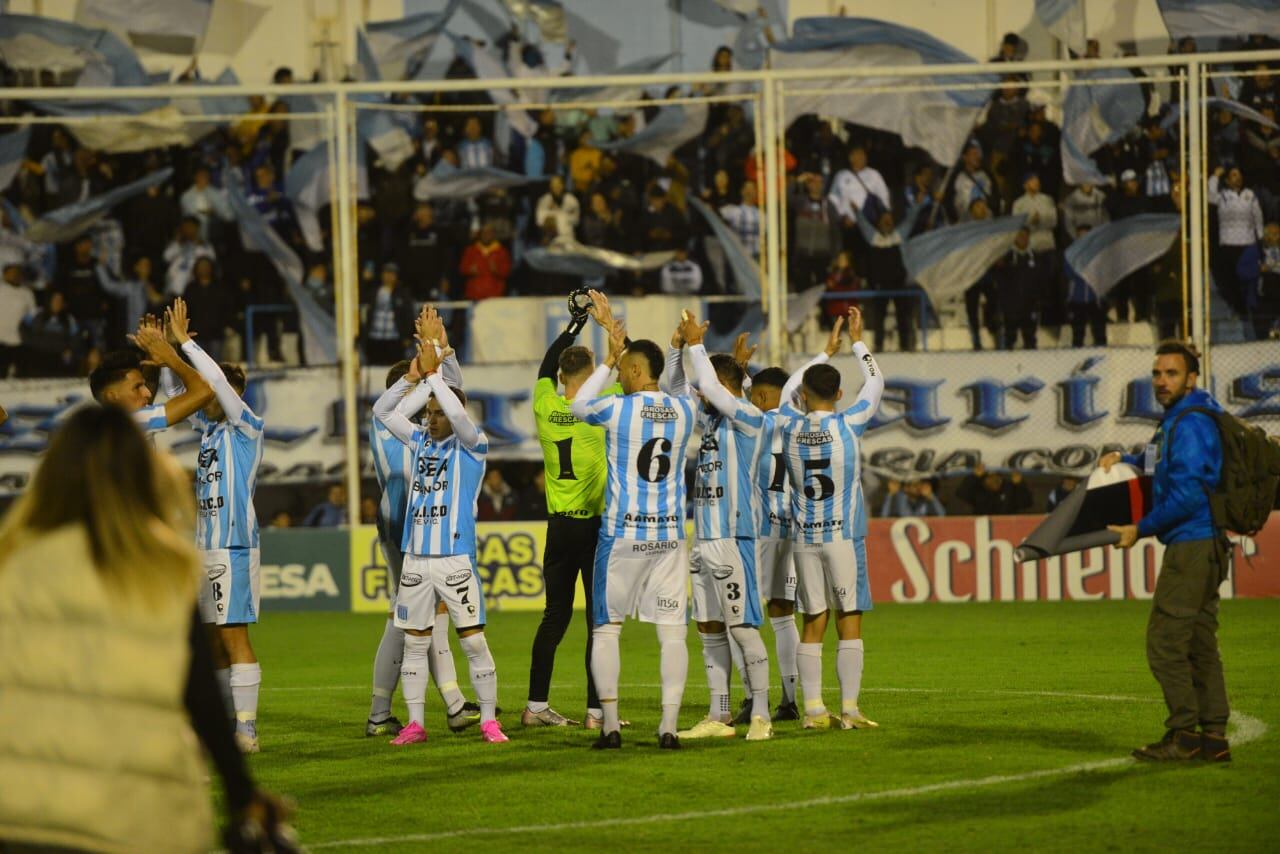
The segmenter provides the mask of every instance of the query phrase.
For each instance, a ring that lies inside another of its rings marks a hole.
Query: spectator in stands
[[[1062,202],[1062,222],[1069,241],[1073,241],[1081,226],[1092,229],[1108,221],[1106,206],[1106,194],[1092,184],[1086,183],[1073,189]]]
[[[319,307],[331,315],[335,313],[335,295],[333,286],[328,275],[328,269],[324,263],[317,262],[311,265],[303,284],[306,291],[315,300]],[[431,296],[433,300],[438,299],[441,295],[437,293]]]
[[[966,222],[973,219],[973,201],[982,200],[986,209],[994,214],[999,212],[999,203],[995,196],[995,181],[983,166],[983,149],[977,140],[970,140],[963,151],[961,158],[961,167],[954,180],[951,197],[953,215],[956,222]]]
[[[917,220],[911,236],[944,226],[950,221],[942,201],[942,195],[937,185],[937,178],[933,166],[927,161],[916,167],[912,174],[911,181],[904,190],[904,197],[908,208],[923,203],[925,206]]]
[[[345,485],[341,483],[336,483],[328,487],[326,500],[321,502],[311,509],[302,523],[302,527],[338,527],[347,524],[347,493]]]
[[[1280,220],[1280,132],[1268,124],[1251,122],[1246,125],[1240,150],[1240,166],[1244,173],[1253,176],[1256,193],[1266,221]],[[1260,112],[1273,125],[1277,121],[1277,105],[1263,106]]]
[[[902,248],[924,206],[919,204],[910,209],[902,223],[895,223],[892,211],[887,209],[881,211],[873,229],[866,216],[859,217],[857,221],[865,245],[864,264],[867,291],[904,291],[907,286],[907,273]],[[914,350],[914,329],[918,311],[917,300],[911,296],[898,295],[890,297],[871,297],[864,310],[867,328],[875,332],[875,350],[884,351],[885,322],[888,312],[887,303],[891,301],[894,309],[899,348],[903,352]]]
[[[1079,479],[1073,476],[1065,476],[1050,492],[1047,497],[1047,510],[1052,512],[1079,484]]]
[[[268,161],[260,164],[253,171],[253,184],[247,194],[246,199],[281,238],[296,245],[300,242],[295,234],[291,209],[287,198],[277,180],[277,169]]]
[[[580,206],[577,198],[566,190],[563,178],[553,174],[548,183],[548,191],[539,198],[535,210],[535,224],[542,228],[547,228],[550,222],[550,228],[559,240],[572,240],[580,219]]]
[[[61,291],[55,290],[48,294],[47,306],[23,319],[20,330],[22,342],[31,365],[30,376],[76,376],[79,372],[79,365],[91,342],[89,335],[69,310],[67,299]]]
[[[275,529],[285,529],[293,527],[293,518],[291,513],[287,510],[278,510],[271,516],[270,521],[267,527]]]
[[[489,466],[485,472],[477,502],[477,520],[489,522],[496,521],[511,521],[516,517],[517,507],[517,497],[514,491],[506,481],[500,468],[496,466]]]
[[[885,517],[939,517],[947,515],[944,507],[936,495],[934,484],[929,479],[914,479],[904,483],[895,479],[889,479],[886,484],[887,491],[882,504],[880,516]]]
[[[67,262],[59,265],[59,270],[53,286],[62,293],[69,313],[75,317],[78,328],[87,331],[94,346],[102,348],[106,347],[111,308],[110,299],[103,291],[98,283],[96,269],[97,263],[92,236],[83,233],[72,243],[72,255]]]
[[[516,211],[515,200],[506,189],[497,188],[482,194],[474,200],[478,221],[482,227],[487,226],[493,229],[495,241],[509,245],[515,237],[515,225]]]
[[[963,479],[956,492],[957,497],[969,504],[972,515],[1010,515],[1024,512],[1031,507],[1032,497],[1020,471],[1014,470],[1010,472],[1007,479],[1000,473],[986,470],[985,466],[980,463]]]
[[[995,301],[995,281],[993,271],[988,271],[964,292],[964,299],[966,314],[972,349],[976,351],[982,350],[981,328],[985,326],[997,343],[1000,339],[999,326],[999,316]],[[978,196],[969,204],[967,221],[977,221],[989,219],[992,215],[984,196]]]
[[[103,291],[116,298],[123,308],[123,328],[129,331],[135,330],[143,316],[149,314],[161,317],[168,300],[162,285],[154,280],[152,260],[149,255],[140,253],[135,255],[130,266],[130,275],[126,278],[117,278],[106,264],[99,263],[96,267],[98,282]]]
[[[1252,63],[1248,70],[1253,72],[1253,76],[1244,77],[1240,87],[1239,102],[1259,112],[1269,108],[1274,109],[1280,106],[1280,88],[1276,84],[1275,76],[1270,65],[1264,62]]]
[[[23,320],[36,311],[36,301],[33,293],[24,281],[24,270],[20,264],[5,264],[0,282],[0,380],[7,378],[13,368],[20,376],[25,363],[20,326]]]
[[[216,255],[212,247],[200,237],[200,221],[195,216],[183,216],[174,239],[165,250],[164,259],[167,264],[166,281],[166,291],[172,296],[182,296],[190,282],[193,269],[197,260],[201,258],[216,260]]]
[[[1013,174],[1024,175],[1034,171],[1040,178],[1042,191],[1052,198],[1057,199],[1060,187],[1060,177],[1062,173],[1060,154],[1060,136],[1055,126],[1040,117],[1032,120],[1027,126],[1020,143],[1019,152],[1015,165],[1018,171]],[[1043,106],[1036,109],[1036,115],[1040,115]]]
[[[855,142],[848,153],[848,167],[836,173],[829,192],[829,198],[841,218],[841,223],[844,234],[844,248],[857,254],[861,237],[856,225],[857,219],[865,212],[871,217],[872,223],[878,221],[880,211],[892,209],[892,204],[887,184],[879,171],[869,166],[866,148],[863,143]],[[868,205],[869,196],[876,200]]]
[[[750,257],[758,260],[760,256],[762,236],[762,217],[757,202],[757,188],[753,181],[744,181],[741,190],[741,200],[739,204],[725,206],[719,210],[720,215],[730,227]]]
[[[852,293],[861,290],[862,284],[853,267],[850,253],[843,250],[837,253],[828,269],[825,284],[828,298],[833,293]],[[849,308],[859,305],[856,299],[837,299],[825,298],[822,303],[823,310],[822,315],[824,328],[831,328],[836,318],[846,316]]]
[[[688,226],[684,219],[676,209],[670,205],[667,195],[660,186],[654,184],[648,195],[648,207],[641,219],[641,249],[647,252],[673,251],[679,246],[687,246],[688,236]]]
[[[1039,267],[1041,257],[1030,248],[1030,231],[1025,226],[1016,233],[1014,247],[996,264],[996,292],[1002,324],[998,345],[1001,349],[1010,350],[1015,349],[1020,332],[1024,350],[1035,350],[1037,345],[1036,331],[1042,292],[1049,283],[1047,272]]]
[[[110,166],[98,158],[96,152],[87,148],[79,148],[72,153],[71,168],[60,172],[56,187],[49,201],[49,209],[56,209],[100,194],[106,190],[113,177]]]
[[[728,171],[720,169],[714,172],[711,186],[703,194],[703,200],[715,211],[725,206],[738,203],[739,198],[732,185]]]
[[[30,262],[36,260],[41,248],[18,233],[17,229],[7,209],[0,207],[0,265],[14,263],[25,266]]]
[[[695,262],[689,259],[687,250],[683,247],[677,247],[673,259],[665,264],[660,271],[660,289],[663,294],[682,295],[696,294],[702,291],[703,277],[701,267]]]
[[[55,208],[60,206],[60,190],[66,177],[73,173],[75,147],[68,133],[64,128],[55,126],[50,133],[50,149],[40,160],[40,172],[43,176],[43,188],[47,203],[47,208]]]
[[[485,223],[480,229],[475,240],[467,247],[462,256],[460,270],[465,278],[464,298],[475,301],[505,295],[512,264],[509,252],[496,238],[493,226]]]
[[[1280,339],[1280,222],[1270,222],[1265,226],[1262,243],[1246,248],[1238,265],[1242,281],[1255,295],[1254,307],[1251,313],[1256,340]]]
[[[739,104],[731,104],[724,110],[724,121],[714,126],[704,143],[707,159],[706,168],[711,172],[725,170],[736,183],[744,178],[744,168],[745,162],[754,144],[754,135],[752,127],[745,119],[745,113]]]
[[[569,172],[572,190],[577,193],[588,193],[599,177],[604,154],[595,145],[589,130],[583,130],[578,137],[578,146],[569,154]]]
[[[584,245],[617,250],[622,244],[621,223],[621,212],[612,210],[608,199],[603,192],[592,192],[589,201],[589,209],[579,222],[576,238]]]
[[[547,509],[545,483],[545,473],[542,466],[538,466],[533,473],[528,486],[520,491],[516,518],[524,520],[541,520],[547,518]]]
[[[118,218],[122,226],[124,242],[131,254],[148,255],[154,262],[160,260],[170,237],[178,224],[179,210],[169,184],[167,182],[150,186],[142,193],[123,204]],[[156,151],[147,155],[145,170],[148,174],[164,168],[164,164]],[[122,271],[118,252],[115,259],[100,250],[98,259],[107,264],[115,274]]]
[[[1170,196],[1173,185],[1168,164],[1171,153],[1171,140],[1159,117],[1148,117],[1144,122],[1143,131],[1147,163],[1143,176],[1143,191],[1148,201],[1147,211],[1152,212],[1172,212],[1173,204]]]
[[[1048,194],[1041,191],[1041,178],[1036,172],[1030,172],[1023,176],[1023,194],[1013,203],[1012,215],[1026,215],[1029,232],[1029,249],[1034,255],[1035,283],[1025,296],[1030,302],[1031,317],[1045,318],[1046,323],[1056,326],[1064,321],[1063,290],[1059,284],[1056,241],[1058,210],[1054,199]],[[1031,341],[1027,348],[1034,349],[1034,330]],[[1026,259],[1018,259],[1019,266],[1025,266]],[[1005,325],[1007,340],[1009,327],[1007,321]]]
[[[1094,347],[1107,347],[1107,319],[1106,310],[1101,301],[1091,287],[1076,273],[1068,272],[1067,317],[1072,330],[1072,347],[1079,348],[1084,346],[1086,327],[1091,331]],[[1083,237],[1090,231],[1090,226],[1081,224],[1077,229],[1076,239]]]
[[[986,152],[988,165],[997,180],[1003,198],[1008,199],[1013,197],[1011,181],[1013,170],[1017,168],[1020,154],[1020,137],[1029,116],[1029,108],[1025,94],[1025,88],[1017,75],[1006,75],[988,109],[986,120],[977,133]]]
[[[455,267],[447,237],[435,223],[435,213],[432,205],[426,202],[419,202],[415,207],[397,254],[400,271],[411,294],[417,301],[427,301],[448,293],[450,289],[450,276]]]
[[[378,500],[370,496],[365,496],[361,498],[360,507],[360,524],[365,525],[376,525],[378,514]]]
[[[1216,207],[1218,215],[1218,238],[1212,257],[1213,278],[1218,290],[1236,315],[1243,318],[1252,300],[1246,292],[1237,272],[1237,266],[1245,250],[1262,239],[1264,230],[1261,207],[1252,189],[1246,187],[1243,172],[1237,168],[1227,170],[1218,165],[1208,183],[1208,203]]]
[[[199,343],[216,362],[222,359],[226,330],[231,324],[234,308],[232,295],[218,274],[214,261],[208,258],[199,258],[194,266],[192,280],[184,295],[188,308],[191,330],[199,334]]]
[[[366,359],[374,365],[391,365],[404,358],[413,338],[415,313],[413,300],[405,288],[400,285],[398,267],[393,261],[383,264],[380,284],[369,303],[364,333],[364,347]]]
[[[1117,320],[1121,323],[1127,323],[1130,316],[1130,303],[1134,304],[1134,320],[1145,320],[1149,313],[1149,282],[1145,270],[1138,270],[1123,279],[1113,287],[1108,299],[1115,307]],[[1107,201],[1108,215],[1112,222],[1131,216],[1149,212],[1151,203],[1142,193],[1138,173],[1133,169],[1125,169],[1120,176],[1120,192],[1110,195]]]
[[[794,195],[788,209],[792,219],[792,235],[788,242],[788,251],[792,261],[792,272],[788,287],[794,291],[801,291],[822,284],[831,261],[841,249],[840,218],[835,206],[824,194],[822,176],[818,174],[809,174],[802,183],[803,191]]]

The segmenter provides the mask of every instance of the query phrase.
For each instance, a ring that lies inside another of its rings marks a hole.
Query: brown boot
[[[1205,731],[1201,733],[1200,759],[1211,762],[1231,762],[1230,744],[1224,734]]]
[[[1137,759],[1147,761],[1183,761],[1197,759],[1201,754],[1201,739],[1199,734],[1193,730],[1168,730],[1161,741],[1134,750],[1131,755]]]

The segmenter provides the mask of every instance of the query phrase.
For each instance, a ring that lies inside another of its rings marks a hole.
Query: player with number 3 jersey
[[[800,392],[805,413],[784,412],[781,421],[783,447],[791,489],[792,545],[798,580],[797,597],[804,624],[797,656],[805,703],[804,728],[874,728],[858,709],[863,657],[861,614],[872,607],[868,580],[865,542],[867,519],[860,478],[860,439],[877,410],[884,388],[884,378],[861,338],[862,318],[858,308],[849,309],[848,329],[854,356],[863,374],[863,387],[853,404],[838,413],[835,406],[842,396],[840,373],[821,355],[803,373]],[[822,642],[830,612],[835,611],[838,638],[837,669],[842,691],[842,714],[829,716],[822,698]]]

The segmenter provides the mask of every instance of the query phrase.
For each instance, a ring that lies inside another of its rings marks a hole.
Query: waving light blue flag
[[[327,312],[302,285],[304,273],[302,262],[294,252],[246,199],[239,179],[228,183],[227,192],[229,203],[236,217],[246,250],[264,252],[280,275],[290,298],[297,308],[304,331],[305,358],[308,364],[335,364],[337,359],[336,327],[332,305]]]
[[[357,110],[357,135],[360,140],[374,149],[383,167],[391,171],[397,170],[403,162],[414,154],[413,137],[415,121],[413,114],[399,111],[369,108]],[[357,53],[357,63],[364,81],[380,81],[382,77],[368,40],[362,30],[356,33]],[[372,105],[390,104],[390,100],[386,96],[362,93],[352,97],[355,101]]]
[[[488,50],[471,39],[448,33],[450,39],[454,45],[457,56],[469,65],[478,79],[499,81],[509,79],[511,75],[503,62],[493,56]],[[511,109],[500,113],[510,123],[510,127],[526,137],[531,137],[536,133],[537,125],[524,109]],[[494,104],[505,106],[518,106],[521,100],[520,96],[508,88],[492,88],[486,91]]]
[[[87,26],[104,27],[126,35],[135,45],[162,52],[186,55],[195,53],[198,45],[202,42],[212,9],[212,0],[79,0],[76,16],[78,22]]]
[[[364,27],[372,60],[379,69],[382,79],[399,80],[416,79],[439,40],[443,30],[459,5],[460,0],[449,0],[440,12],[425,12],[394,20],[371,22]]]
[[[25,158],[30,136],[30,126],[24,126],[12,132],[0,135],[0,192],[6,190],[16,176]]]
[[[721,217],[701,200],[690,194],[687,200],[690,207],[702,216],[721,245],[725,254],[727,264],[732,271],[738,293],[756,299],[761,297],[761,276],[759,266],[742,245],[737,236]]]
[[[1105,181],[1091,155],[1101,147],[1119,138],[1132,129],[1141,121],[1145,107],[1140,85],[1123,71],[1095,70],[1076,73],[1076,81],[1094,81],[1119,80],[1115,83],[1075,82],[1068,89],[1063,105],[1064,115],[1061,146],[1064,179],[1068,184],[1101,183]]]
[[[570,240],[527,250],[524,257],[533,268],[540,271],[584,277],[602,277],[617,271],[643,272],[658,269],[674,257],[674,252],[656,252],[633,255],[583,244]]]
[[[459,168],[442,159],[429,173],[418,180],[413,193],[415,199],[426,200],[435,198],[454,199],[467,199],[495,189],[506,189],[528,184],[540,179],[493,167]]]
[[[867,18],[825,17],[797,19],[790,39],[772,45],[774,68],[832,68],[833,78],[806,81],[799,87],[805,94],[787,95],[787,121],[807,113],[833,115],[845,120],[899,134],[906,145],[923,147],[939,163],[950,164],[956,159],[999,79],[994,75],[953,75],[929,79],[929,84],[984,84],[984,88],[921,92],[859,93],[858,89],[913,84],[911,78],[840,78],[838,68],[852,66],[929,65],[947,63],[973,63],[972,57],[922,31]],[[841,90],[827,94],[822,90]]]
[[[25,15],[0,14],[0,53],[10,67],[35,69],[72,70],[93,68],[95,73],[106,78],[102,85],[143,86],[148,84],[147,73],[133,50],[114,34],[102,29],[92,29],[56,19]]]
[[[599,144],[601,150],[634,154],[647,157],[664,166],[674,151],[700,134],[706,125],[708,108],[706,103],[668,104],[662,107],[656,116],[638,132],[627,138]]]
[[[172,168],[165,168],[151,173],[135,181],[89,199],[61,207],[46,213],[27,230],[28,239],[38,242],[56,243],[71,240],[88,229],[117,205],[144,192],[150,187],[165,183],[172,175]]]
[[[1180,221],[1178,214],[1139,214],[1110,222],[1092,229],[1089,233],[1072,243],[1065,252],[1065,259],[1069,268],[1094,290],[1099,298],[1105,297],[1114,286],[1128,275],[1154,261],[1166,252],[1179,231]]]
[[[1035,11],[1043,26],[1060,41],[1078,54],[1083,55],[1086,49],[1086,25],[1084,0],[1035,0]]]
[[[605,101],[623,101],[639,99],[645,90],[643,86],[619,86],[582,89],[556,89],[550,91],[550,100],[560,102]],[[657,72],[677,55],[669,52],[663,55],[649,57],[619,66],[609,74],[618,76],[650,74]]]
[[[936,307],[947,300],[959,296],[985,274],[995,262],[1012,248],[1017,232],[1026,224],[1026,216],[1008,216],[959,224],[927,232],[911,239],[903,245],[903,259],[909,278],[924,289]]]
[[[284,182],[285,193],[292,202],[300,229],[309,248],[317,253],[324,250],[323,235],[318,218],[318,212],[331,201],[331,191],[329,169],[330,160],[329,143],[325,141],[318,144],[292,163]],[[367,164],[363,147],[357,147],[357,199],[368,199],[368,187]]]
[[[1280,125],[1269,119],[1263,114],[1240,102],[1220,97],[1210,97],[1203,100],[1210,106],[1224,110],[1240,117],[1270,128],[1280,130]],[[1169,111],[1161,123],[1162,128],[1169,129],[1178,122],[1182,107],[1182,103],[1175,103],[1170,106]]]
[[[1157,0],[1158,7],[1171,37],[1177,40],[1184,37],[1239,36],[1262,34],[1280,38],[1280,6],[1273,0]]]

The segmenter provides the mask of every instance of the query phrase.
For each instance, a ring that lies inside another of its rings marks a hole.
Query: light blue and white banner
[[[9,67],[58,72],[93,70],[96,85],[146,86],[149,77],[134,51],[113,33],[51,18],[4,13],[0,18],[0,55]]]
[[[28,228],[25,237],[35,242],[58,243],[72,240],[105,216],[117,205],[144,192],[149,188],[163,183],[171,178],[173,172],[172,168],[165,168],[151,173],[135,181],[86,200],[61,207],[46,213]]]
[[[579,243],[573,239],[553,243],[546,247],[536,247],[525,251],[525,258],[531,267],[538,271],[590,278],[602,277],[618,271],[643,272],[659,269],[675,256],[673,252],[653,252],[633,255]]]
[[[903,245],[903,259],[909,278],[925,290],[935,307],[950,299],[957,297],[982,278],[996,261],[1012,248],[1017,233],[1026,223],[1026,216],[1010,216],[953,225],[927,232],[911,239]]]
[[[26,153],[30,137],[30,126],[22,126],[12,132],[0,135],[0,192],[6,190],[18,173],[26,157]]]
[[[309,249],[316,252],[324,251],[323,233],[318,218],[318,212],[332,200],[330,168],[330,147],[328,142],[322,142],[308,151],[292,163],[285,178],[284,189],[293,206],[297,222]],[[368,186],[367,164],[362,147],[358,147],[356,176],[357,182],[356,194],[358,199],[368,199]]]
[[[725,255],[726,262],[733,275],[735,287],[734,292],[759,301],[762,291],[760,266],[748,253],[735,233],[720,216],[701,200],[690,194],[687,200],[690,208],[703,218],[721,245]],[[720,284],[728,292],[727,283]]]
[[[106,28],[118,33],[139,46],[164,52],[186,55],[194,54],[203,40],[212,10],[213,0],[79,0],[76,15],[77,22],[87,26]]]
[[[415,199],[426,200],[435,198],[452,199],[467,199],[495,189],[507,189],[533,183],[538,179],[494,167],[460,168],[454,166],[447,161],[441,159],[428,174],[419,179],[415,185],[413,193]]]
[[[448,0],[441,11],[422,13],[395,20],[371,22],[364,26],[369,49],[383,79],[392,80],[418,79],[440,40],[443,31],[459,5],[460,0]]]
[[[1178,214],[1164,214],[1141,214],[1106,223],[1093,229],[1070,245],[1065,252],[1066,265],[1077,275],[1101,298],[1105,297],[1116,284],[1132,273],[1161,257],[1169,248],[1181,228]]]
[[[1084,0],[1035,0],[1036,15],[1047,30],[1055,37],[1078,55],[1083,56],[1086,50],[1087,32]]]
[[[1100,148],[1129,132],[1141,121],[1146,106],[1139,83],[1124,70],[1079,71],[1064,98],[1063,108],[1064,114],[1061,147],[1064,180],[1073,186],[1084,183],[1099,184],[1105,181],[1091,155]]]
[[[628,153],[646,157],[656,162],[660,167],[664,167],[673,152],[683,145],[701,134],[706,126],[708,107],[705,102],[686,104],[668,104],[663,106],[655,117],[631,137],[599,144],[599,149],[621,153]]]
[[[1157,0],[1157,4],[1171,38],[1178,39],[1185,37],[1219,37],[1228,36],[1245,37],[1251,34],[1263,34],[1280,38],[1280,5],[1274,0]]]

